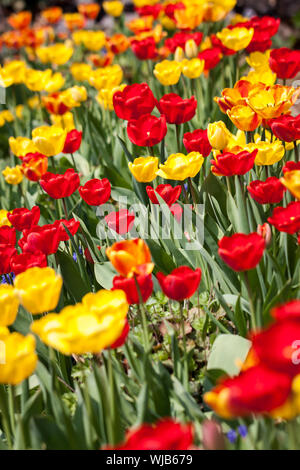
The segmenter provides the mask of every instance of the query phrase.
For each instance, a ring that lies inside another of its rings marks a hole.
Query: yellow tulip
[[[11,334],[7,328],[0,328],[0,383],[5,384],[17,385],[34,372],[37,362],[37,356],[35,350],[35,344],[36,346],[35,338],[31,335],[24,336],[16,332],[12,333]]]
[[[185,53],[187,58],[189,59],[196,58],[198,54],[198,47],[196,43],[193,39],[191,39],[187,41],[185,45]]]
[[[186,155],[179,153],[170,155],[164,164],[160,164],[160,169],[155,173],[165,179],[177,180],[182,181],[189,177],[193,177],[197,175],[203,165],[204,159],[200,153],[196,152],[192,152]]]
[[[7,167],[2,171],[2,175],[4,176],[6,182],[11,185],[17,185],[21,183],[23,179],[23,174],[21,170],[21,166],[18,165],[12,168],[11,167]]]
[[[74,79],[78,81],[83,81],[88,80],[92,72],[92,68],[89,64],[83,63],[73,63],[70,68],[70,71]]]
[[[61,73],[59,72],[58,72],[54,74],[49,78],[44,87],[44,91],[45,91],[48,93],[54,93],[58,91],[63,87],[65,83],[65,79]]]
[[[184,50],[179,46],[178,46],[175,51],[174,58],[176,62],[182,62],[185,58]]]
[[[83,86],[74,86],[72,87],[67,89],[62,92],[61,91],[61,96],[64,102],[64,104],[70,108],[80,106],[81,102],[83,102],[87,100],[87,91],[85,87]]]
[[[125,292],[117,290],[115,291],[101,291],[95,294],[89,294],[84,298],[82,303],[64,308],[59,314],[49,314],[41,319],[34,322],[31,327],[32,331],[39,336],[44,343],[58,350],[66,355],[77,354],[92,353],[97,354],[115,342],[120,336],[123,330],[125,324],[128,307]]]
[[[103,4],[103,8],[106,13],[114,17],[118,17],[122,14],[124,7],[124,6],[121,1],[104,1]]]
[[[52,70],[48,69],[44,71],[31,69],[27,69],[25,73],[24,82],[27,88],[32,91],[39,92],[45,89],[45,87],[47,84],[52,74]]]
[[[261,123],[261,118],[248,106],[238,105],[227,111],[227,115],[237,128],[243,131],[254,131]]]
[[[232,29],[225,28],[220,32],[217,33],[217,36],[224,46],[235,51],[237,51],[247,48],[250,43],[253,37],[254,32],[254,28],[237,27]]]
[[[96,98],[96,99],[100,105],[101,106],[105,109],[111,111],[115,110],[114,109],[113,102],[113,98],[114,94],[118,91],[122,91],[126,86],[126,84],[121,84],[120,86],[111,88],[104,88],[100,90]]]
[[[153,181],[156,177],[156,173],[158,169],[158,165],[159,161],[157,157],[149,156],[147,157],[139,157],[134,160],[134,162],[129,162],[128,165],[130,171],[138,182],[144,182],[144,183]]]
[[[231,135],[224,122],[222,121],[217,121],[219,122],[210,123],[208,126],[208,139],[212,148],[218,150],[222,150],[226,147],[231,136]]]
[[[300,200],[300,170],[295,170],[285,173],[284,176],[280,180],[283,185],[289,190],[296,199]]]
[[[2,209],[0,209],[0,227],[5,226],[11,226],[11,224],[7,217],[7,215],[9,211]]]
[[[33,314],[40,314],[55,309],[58,303],[62,286],[62,279],[60,275],[57,275],[53,269],[49,267],[39,268],[41,267],[33,267],[16,276],[14,283],[17,294],[21,304],[23,305],[26,310]]]
[[[41,105],[41,101],[39,96],[37,95],[35,95],[33,96],[27,100],[27,102],[28,106],[32,109],[34,109],[40,106]]]
[[[65,142],[67,133],[64,129],[54,126],[42,126],[33,130],[32,133],[33,141],[37,151],[49,157],[54,156],[62,152]]]
[[[7,88],[14,84],[14,80],[13,76],[6,71],[5,68],[1,68],[1,65],[0,68],[0,86],[4,88]]]
[[[83,44],[85,48],[89,50],[94,52],[98,51],[103,48],[106,44],[106,37],[104,32],[102,31],[94,31],[84,30],[82,31],[78,31],[74,32],[72,37],[75,43],[75,44],[80,45],[78,44]]]
[[[277,78],[276,74],[272,72],[270,68],[266,68],[264,69],[259,69],[255,71],[250,71],[247,76],[241,78],[241,80],[246,80],[254,84],[260,82],[266,85],[270,86],[275,84]]]
[[[9,145],[12,152],[12,153],[18,157],[24,156],[29,153],[33,153],[37,152],[37,148],[35,147],[34,143],[31,139],[24,137],[19,137],[15,138],[10,136],[9,141]]]
[[[190,29],[192,30],[198,27],[201,23],[203,19],[204,11],[202,1],[190,0],[185,4],[185,9],[179,9],[175,10],[174,15],[176,22],[177,27],[181,29]]]
[[[182,69],[181,70],[181,65],[179,62],[175,61],[164,60],[156,65],[153,72],[155,76],[159,81],[162,85],[166,86],[173,85],[177,84],[180,78]]]
[[[193,58],[195,59],[187,60],[183,60],[182,63],[182,74],[190,79],[195,79],[199,77],[202,73],[204,69],[205,61],[198,58]]]
[[[248,144],[244,149],[250,152],[254,151],[256,148],[258,151],[255,161],[255,164],[259,166],[268,165],[272,165],[276,163],[282,159],[285,153],[285,149],[282,143],[278,140],[271,143],[263,141]]]
[[[67,133],[68,132],[76,128],[73,116],[72,112],[68,112],[62,115],[57,115],[51,114],[50,117],[52,124],[57,127],[64,129]]]
[[[42,63],[50,63],[56,65],[63,65],[69,61],[73,54],[73,48],[69,47],[62,43],[52,45],[45,47],[39,47],[35,50],[38,57]]]
[[[252,52],[247,58],[246,56],[246,61],[250,67],[257,71],[262,70],[260,69],[266,70],[264,69],[269,68],[269,64],[270,50],[269,50],[265,52],[258,52],[260,51]]]
[[[158,3],[159,3],[160,0],[133,0],[134,5],[139,8],[141,7],[148,6],[152,6]]]
[[[89,83],[98,90],[105,88],[112,88],[118,86],[122,82],[123,76],[123,72],[121,67],[117,64],[109,66],[102,68],[96,69],[92,74],[89,79]]]
[[[6,64],[3,68],[5,72],[6,75],[12,78],[14,84],[19,84],[23,82],[26,68],[26,63],[20,60],[15,60]]]
[[[278,117],[282,114],[287,113],[296,100],[300,92],[300,88],[297,92],[293,87],[288,87],[279,85],[275,85],[268,87],[265,86],[261,83],[259,83],[250,90],[247,100],[248,105],[263,119],[269,119]]]
[[[128,311],[129,306],[126,299],[126,295],[124,295],[124,291],[120,290],[106,290],[102,289],[96,293],[89,293],[84,296],[82,300],[82,304],[88,311],[101,317],[109,314],[115,317],[125,318]]]
[[[19,302],[14,289],[11,285],[5,284],[0,286],[0,327],[12,325],[16,318],[18,312]]]

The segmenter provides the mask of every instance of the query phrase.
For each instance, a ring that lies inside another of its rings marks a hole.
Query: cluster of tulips
[[[61,7],[46,8],[33,20],[29,10],[8,16],[6,30],[0,37],[0,97],[5,104],[0,105],[0,361],[0,449],[104,449],[108,450],[299,449],[300,381],[300,283],[300,115],[296,113],[300,95],[296,79],[300,69],[300,51],[277,46],[280,20],[272,17],[246,17],[234,14],[235,0],[133,0],[135,14],[128,22],[122,1],[103,1],[104,13],[111,18],[109,30],[101,30],[99,3],[79,3],[77,12],[65,13]],[[145,217],[140,219],[133,208],[138,205]],[[153,223],[153,213],[157,208],[163,212]]]

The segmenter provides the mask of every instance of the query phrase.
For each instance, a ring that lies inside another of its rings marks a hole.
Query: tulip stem
[[[12,433],[14,434],[15,432],[15,389],[14,385],[8,385],[8,398],[9,412],[10,416]]]
[[[180,125],[178,124],[176,124],[176,132],[177,148],[177,152],[179,153],[181,152],[181,148],[180,133]]]
[[[10,423],[8,407],[6,405],[6,401],[5,397],[6,393],[4,385],[0,385],[0,408],[2,416],[2,418],[3,428],[8,445],[8,446],[11,450],[13,446],[12,437]]]
[[[73,152],[72,154],[71,152],[71,157],[73,164],[74,167],[77,173],[78,173],[78,170],[74,156]]]
[[[111,403],[110,401],[111,411],[111,429],[110,431],[112,435],[111,436],[111,440],[113,444],[116,444],[115,428],[116,424],[116,416],[115,395],[115,386],[113,370],[112,359],[112,353],[110,349],[109,348],[107,352],[108,354],[108,375],[110,390],[110,397]]]
[[[148,333],[148,327],[144,304],[140,288],[135,274],[134,277],[136,287],[138,294],[139,300],[138,309],[140,316],[142,324],[145,348],[147,353],[150,352],[150,345]]]
[[[191,195],[193,203],[194,209],[196,209],[197,205],[197,199],[195,191],[193,185],[191,177],[188,177],[188,182],[189,188]]]
[[[183,303],[184,302],[180,301],[180,313],[181,327],[181,331],[183,342],[184,355],[183,356],[183,384],[186,391],[189,391],[189,373],[188,368],[187,349],[185,333],[185,321],[183,309]]]
[[[295,161],[298,162],[299,162],[299,157],[300,159],[299,153],[299,149],[297,145],[297,143],[298,142],[294,141],[294,145],[295,157]]]
[[[252,329],[255,330],[257,329],[256,317],[255,312],[253,301],[253,297],[249,279],[248,272],[246,271],[242,273],[244,278],[245,284],[247,290],[249,303],[251,318]]]

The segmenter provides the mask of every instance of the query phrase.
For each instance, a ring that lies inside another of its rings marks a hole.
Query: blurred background
[[[284,45],[300,48],[300,0],[238,0],[235,11],[246,16],[260,15],[267,15],[280,17],[282,21],[280,35],[282,42],[289,41]],[[46,7],[55,6],[59,6],[63,8],[65,12],[76,12],[77,4],[82,3],[98,2],[100,5],[104,2],[101,0],[13,0],[0,0],[0,32],[4,25],[4,19],[8,14],[25,9],[31,10],[34,15]],[[125,10],[129,15],[133,10],[133,5],[131,0],[123,0],[125,6]],[[101,11],[98,20],[102,20],[103,16],[103,11]]]

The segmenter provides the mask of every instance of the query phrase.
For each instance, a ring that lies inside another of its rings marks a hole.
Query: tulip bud
[[[185,45],[185,53],[187,57],[189,59],[197,57],[198,53],[198,48],[196,42],[192,39],[191,39],[187,41]]]
[[[267,223],[265,223],[262,225],[259,224],[257,228],[257,233],[263,237],[264,238],[266,247],[270,246],[271,241],[272,237],[272,234],[270,225]]]
[[[208,126],[208,139],[212,148],[219,150],[223,150],[227,145],[229,140],[230,134],[224,122],[222,121],[217,121],[219,122],[210,123]]]
[[[205,450],[225,450],[225,442],[223,434],[221,428],[220,424],[213,420],[204,420],[202,427],[203,437],[202,442]]]
[[[184,53],[183,49],[179,46],[178,46],[175,51],[175,53],[174,57],[175,61],[180,62],[182,62],[184,59]]]

